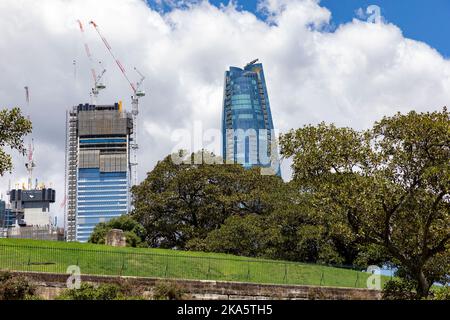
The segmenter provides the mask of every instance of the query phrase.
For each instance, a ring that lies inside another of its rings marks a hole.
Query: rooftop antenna
[[[77,20],[80,30],[82,34],[84,43],[85,51],[90,63],[92,77],[93,79],[93,86],[90,93],[91,99],[91,104],[96,104],[98,95],[101,90],[107,88],[101,80],[106,71],[106,69],[102,67],[101,61],[98,61],[98,65],[101,66],[102,70],[99,74],[96,73],[94,60],[88,45],[86,41],[83,25],[80,20]],[[76,63],[74,59],[74,66]]]

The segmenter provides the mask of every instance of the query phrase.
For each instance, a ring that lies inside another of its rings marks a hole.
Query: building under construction
[[[65,217],[65,236],[67,241],[75,241],[86,242],[97,224],[127,213],[130,208],[129,190],[131,186],[131,171],[130,152],[133,142],[131,138],[133,133],[133,121],[131,113],[123,111],[121,103],[117,103],[113,105],[105,105],[81,104],[72,108],[67,114],[66,129],[67,134],[66,149],[66,177],[67,197]]]
[[[30,189],[13,189],[8,191],[9,201],[10,202],[7,206],[5,202],[0,201],[0,238],[18,238],[46,240],[62,240],[62,230],[57,227],[56,219],[52,218],[51,204],[55,202],[55,190],[51,188],[37,187]]]

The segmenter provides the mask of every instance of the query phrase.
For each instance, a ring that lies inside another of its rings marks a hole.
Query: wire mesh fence
[[[0,270],[29,271],[57,273],[67,273],[68,266],[78,266],[82,274],[148,277],[207,280],[216,280],[261,283],[308,285],[322,286],[367,288],[367,278],[372,274],[349,268],[340,268],[322,265],[248,258],[240,257],[229,258],[198,253],[191,253],[176,251],[172,254],[149,252],[144,253],[145,249],[133,250],[127,248],[99,250],[7,244],[0,244]],[[386,281],[389,277],[382,277],[382,283]]]

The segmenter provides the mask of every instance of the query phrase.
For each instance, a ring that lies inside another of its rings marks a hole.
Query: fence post
[[[166,259],[165,274],[165,276],[163,277],[167,278],[168,264],[168,256]]]
[[[250,277],[250,261],[248,261],[247,266],[248,267],[247,272],[248,270],[247,275],[247,281],[249,281]]]
[[[324,271],[322,271],[320,282],[320,286],[322,286],[324,278]]]
[[[359,277],[359,273],[357,270],[356,277],[355,288],[358,287]]]
[[[209,256],[208,261],[208,268],[207,279],[211,278],[210,277],[211,265],[211,259]]]
[[[122,256],[122,264],[120,272],[120,276],[124,275],[123,274],[123,272],[125,264],[125,253],[123,253]]]
[[[284,282],[287,283],[287,263],[285,263],[284,266],[285,266],[284,275]]]

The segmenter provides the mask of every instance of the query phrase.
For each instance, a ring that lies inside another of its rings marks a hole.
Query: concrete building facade
[[[48,188],[43,188],[41,189],[33,189],[29,190],[23,189],[13,189],[9,191],[9,199],[12,213],[15,217],[17,226],[25,227],[26,226],[33,226],[37,227],[50,226],[52,223],[51,219],[50,204],[55,202],[55,190]]]

